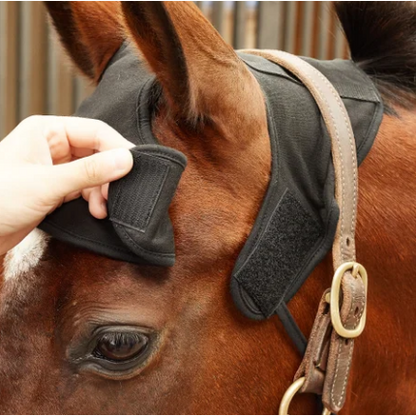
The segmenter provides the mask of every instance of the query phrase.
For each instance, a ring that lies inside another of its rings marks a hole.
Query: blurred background
[[[59,45],[50,26],[42,2],[18,1],[0,1],[0,139],[16,126],[19,121],[33,114],[50,114],[67,115],[72,114],[79,104],[92,91],[93,86],[73,68]],[[293,1],[282,2],[278,1],[249,2],[239,1],[198,1],[197,5],[227,41],[237,49],[248,48],[282,49],[295,54],[323,59],[346,58],[348,54],[348,48],[333,12],[331,2]]]

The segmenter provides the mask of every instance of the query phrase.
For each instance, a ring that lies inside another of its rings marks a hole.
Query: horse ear
[[[177,115],[197,119],[211,116],[216,119],[219,114],[230,114],[230,109],[234,109],[254,90],[248,91],[251,85],[259,91],[259,86],[231,46],[226,43],[198,9],[193,2],[136,2],[124,1],[122,5],[123,13],[132,37],[160,82],[170,110],[174,111]]]
[[[120,46],[124,39],[121,8],[120,2],[113,2],[89,1],[85,2],[73,1],[44,1],[45,5],[63,44],[73,61],[84,74],[95,81],[99,79],[109,60]]]

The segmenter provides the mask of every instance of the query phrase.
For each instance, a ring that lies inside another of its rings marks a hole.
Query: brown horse
[[[270,150],[265,107],[260,87],[241,61],[191,2],[46,2],[68,55],[85,74],[97,82],[112,55],[127,37],[136,44],[161,84],[163,94],[157,114],[153,116],[153,132],[160,142],[185,153],[189,161],[170,211],[175,231],[177,261],[173,268],[134,265],[105,258],[54,240],[37,230],[5,256],[0,306],[0,409],[2,413],[276,413],[284,391],[290,383],[301,359],[277,318],[255,323],[242,315],[232,302],[228,282],[235,260],[251,229],[267,187],[270,169]],[[416,282],[414,278],[416,221],[414,196],[416,192],[416,114],[416,14],[412,5],[395,2],[377,4],[353,2],[337,6],[355,61],[373,78],[385,101],[386,112],[374,146],[360,169],[360,192],[357,243],[358,257],[370,275],[367,328],[357,343],[345,412],[371,414],[416,412],[415,307]],[[320,264],[288,306],[304,332],[309,333],[321,294],[330,284],[332,272],[330,256]],[[303,395],[294,400],[292,412],[316,412],[314,398]],[[114,352],[114,332],[125,343]],[[99,350],[88,364],[78,357]],[[126,328],[136,336],[124,340]],[[128,357],[136,357],[132,368]],[[116,361],[105,360],[113,354]]]

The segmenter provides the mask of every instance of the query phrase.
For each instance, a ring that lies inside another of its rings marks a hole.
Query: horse
[[[182,151],[189,161],[169,210],[174,228],[177,260],[173,267],[142,266],[111,259],[51,238],[37,229],[2,259],[0,305],[1,338],[0,347],[0,412],[12,414],[108,414],[158,413],[169,414],[274,414],[301,360],[277,316],[260,322],[244,317],[232,301],[228,283],[235,261],[251,230],[269,182],[271,154],[265,104],[260,86],[232,48],[224,41],[192,2],[45,2],[67,54],[84,75],[97,84],[115,51],[128,39],[155,74],[160,85],[158,108],[152,118],[152,131],[163,145]],[[359,206],[357,232],[357,251],[369,274],[368,312],[366,329],[357,342],[344,413],[369,414],[411,414],[416,410],[416,389],[414,347],[416,343],[414,298],[416,291],[414,276],[416,165],[415,110],[416,98],[416,12],[412,5],[405,2],[341,2],[335,7],[349,43],[353,61],[372,78],[384,101],[384,115],[375,143],[359,170]],[[330,254],[316,268],[288,305],[303,333],[309,334],[321,293],[328,287],[332,274]],[[317,411],[315,398],[310,395],[298,395],[290,411],[309,414]]]

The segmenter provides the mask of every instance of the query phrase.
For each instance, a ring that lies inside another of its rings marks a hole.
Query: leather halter
[[[363,266],[355,262],[355,233],[358,190],[358,171],[354,137],[348,114],[340,97],[330,82],[317,70],[302,59],[282,51],[256,50],[246,50],[242,52],[261,56],[285,68],[299,78],[309,90],[318,105],[331,139],[331,150],[335,173],[335,197],[340,210],[340,216],[332,249],[335,272],[331,288],[325,291],[321,300],[303,360],[295,376],[294,381],[283,397],[279,410],[279,414],[287,414],[291,400],[296,392],[322,394],[322,401],[325,408],[324,413],[338,413],[346,401],[346,388],[351,366],[354,340],[364,329],[366,316],[367,274]]]

